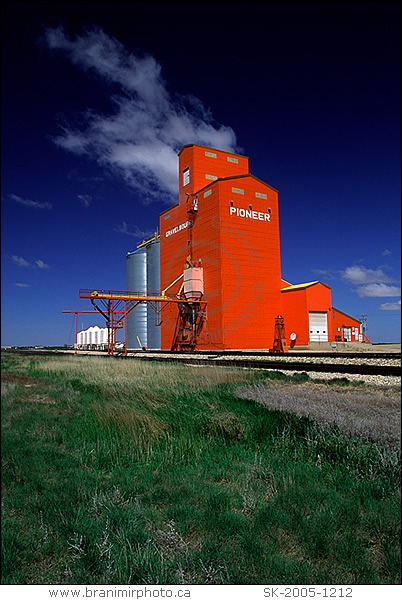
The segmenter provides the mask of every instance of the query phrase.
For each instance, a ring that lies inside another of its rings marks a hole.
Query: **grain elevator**
[[[195,144],[184,145],[179,154],[179,177],[178,202],[160,214],[159,233],[127,255],[127,289],[148,295],[164,294],[167,289],[176,302],[165,303],[158,316],[148,303],[141,304],[127,318],[128,348],[143,347],[169,349],[273,349],[278,341],[278,330],[282,339],[282,349],[316,341],[345,341],[345,332],[350,332],[349,341],[362,341],[359,321],[332,307],[330,288],[319,282],[292,285],[281,277],[278,201],[278,191],[249,172],[248,157]]]

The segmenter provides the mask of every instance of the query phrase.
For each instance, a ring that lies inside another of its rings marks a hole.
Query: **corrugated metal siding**
[[[146,295],[147,291],[147,252],[146,246],[127,255],[127,290],[140,293]],[[137,339],[137,335],[140,340],[141,346],[147,346],[148,342],[147,337],[147,306],[144,304],[139,304],[127,317],[127,347],[131,349],[140,347]],[[127,306],[128,311],[131,307]]]
[[[160,295],[160,243],[158,239],[146,245],[147,259],[147,295]],[[161,349],[161,341],[160,326],[157,326],[155,319],[156,315],[154,310],[148,303],[147,308],[147,347],[150,349]]]

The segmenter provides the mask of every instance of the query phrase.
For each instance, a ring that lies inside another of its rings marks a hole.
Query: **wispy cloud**
[[[16,265],[20,267],[29,267],[31,266],[29,262],[22,257],[20,257],[15,255],[11,255],[10,257],[10,261],[15,265]]]
[[[97,186],[101,182],[103,181],[103,177],[97,176],[91,176],[83,175],[76,169],[71,169],[67,174],[67,178],[70,180],[76,181],[92,188]]]
[[[337,271],[330,270],[326,270],[315,268],[316,269],[312,269],[312,271],[315,275],[316,276],[322,279],[331,280],[335,279],[336,276],[339,276],[339,272]]]
[[[393,297],[401,295],[401,289],[400,287],[379,283],[372,284],[364,285],[358,287],[356,291],[360,297]]]
[[[26,288],[30,287],[30,285],[25,283],[15,283],[15,286],[18,287],[22,288]]]
[[[52,209],[52,204],[48,202],[42,202],[34,201],[27,199],[25,199],[17,195],[12,193],[8,197],[12,200],[20,204],[30,208],[43,209]]]
[[[385,303],[381,304],[379,308],[380,310],[391,311],[396,311],[401,310],[401,300],[397,301],[399,302],[395,302]]]
[[[82,194],[78,195],[78,197],[83,207],[87,208],[92,204],[92,200],[93,200],[92,196],[87,194]]]
[[[354,285],[358,285],[376,283],[386,283],[394,281],[380,268],[374,269],[367,269],[366,267],[358,265],[354,265],[346,268],[342,274],[342,279],[349,283]]]
[[[51,267],[50,266],[40,259],[35,260],[34,264],[30,263],[29,261],[22,257],[15,255],[11,255],[10,258],[10,262],[15,265],[19,267],[30,268],[49,269]]]
[[[51,267],[43,261],[39,259],[35,261],[35,263],[36,267],[42,269],[48,269]]]
[[[388,256],[392,254],[392,252],[387,249],[386,249],[382,252],[382,256]]]
[[[117,225],[114,229],[115,232],[128,235],[133,237],[137,239],[147,239],[151,238],[154,234],[154,232],[150,230],[144,230],[140,229],[137,225],[128,226],[128,224],[123,221],[121,225]]]
[[[174,95],[168,90],[157,61],[150,55],[141,56],[128,52],[120,42],[104,33],[101,29],[95,29],[73,39],[68,36],[62,27],[46,29],[45,38],[50,49],[62,52],[79,68],[97,75],[105,85],[113,88],[113,109],[110,115],[98,114],[92,110],[85,113],[85,126],[80,130],[65,125],[62,134],[55,139],[55,143],[66,150],[81,155],[87,155],[101,165],[122,177],[129,186],[140,192],[143,201],[162,200],[170,202],[177,192],[177,153],[184,144],[196,143],[230,151],[239,151],[233,129],[215,122],[209,110],[194,96]]]

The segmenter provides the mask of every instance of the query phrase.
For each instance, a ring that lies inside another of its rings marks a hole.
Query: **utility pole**
[[[359,317],[361,317],[362,327],[362,331],[364,337],[366,335],[367,325],[367,318],[368,314],[360,314]]]

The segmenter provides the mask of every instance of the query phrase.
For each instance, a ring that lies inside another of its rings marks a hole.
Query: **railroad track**
[[[133,358],[137,360],[147,361],[168,362],[180,363],[195,366],[220,366],[230,368],[244,368],[264,370],[283,370],[305,372],[316,372],[369,375],[397,376],[401,376],[401,365],[382,365],[334,363],[309,363],[283,360],[274,360],[246,359],[242,358],[233,360],[221,358],[198,357],[168,356],[149,355],[145,354],[131,355],[127,357],[121,354],[121,358]]]
[[[280,356],[287,359],[299,358],[325,358],[338,359],[342,358],[349,359],[359,359],[363,361],[376,359],[391,360],[401,360],[401,353],[395,352],[352,352],[324,351],[320,352],[316,351],[291,351],[288,353],[279,355],[265,351],[243,350],[196,350],[192,351],[184,351],[187,356],[205,356],[209,358],[213,357],[216,358],[229,356],[234,357],[242,357],[246,358],[251,356],[270,357],[276,357]],[[165,354],[180,355],[179,351],[174,352],[163,350],[152,350],[146,350],[146,355],[167,355]],[[136,355],[143,355],[144,351],[140,350],[136,350],[131,354]]]
[[[264,352],[242,351],[224,351],[213,353],[209,351],[193,352],[186,352],[184,356],[173,352],[153,351],[140,351],[129,353],[126,357],[125,353],[116,353],[112,356],[97,351],[80,351],[78,356],[88,356],[162,362],[180,363],[195,366],[218,366],[230,368],[243,368],[265,370],[282,370],[300,372],[317,372],[362,375],[394,376],[401,377],[400,353],[358,353],[300,352],[283,355],[275,355]],[[64,350],[28,349],[15,351],[23,354],[40,355],[74,354],[74,350]],[[298,362],[298,358],[311,359],[331,360],[331,362]],[[374,360],[389,361],[393,364],[369,364]],[[353,359],[359,361],[354,363],[338,362],[342,360]]]

